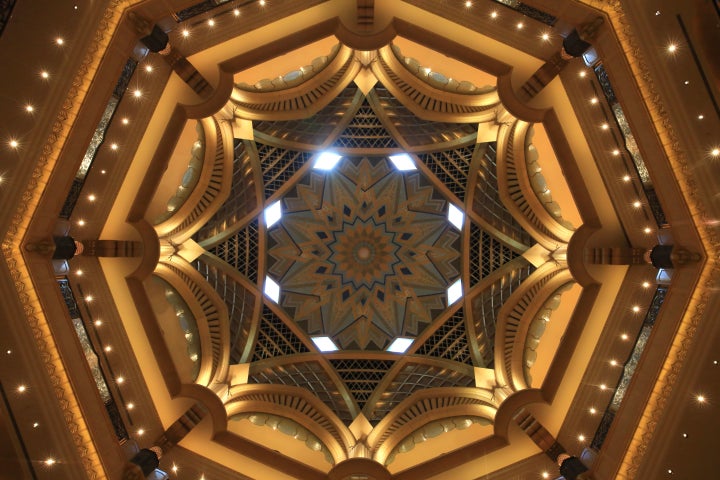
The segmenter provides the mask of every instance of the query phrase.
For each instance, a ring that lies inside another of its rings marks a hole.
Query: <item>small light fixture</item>
[[[517,29],[519,30],[524,28],[524,24],[522,22],[518,22],[516,26]]]
[[[585,78],[587,74],[588,73],[584,70],[582,70],[579,72],[579,76],[582,78]]]
[[[700,403],[705,403],[706,399],[706,397],[702,395],[697,395],[696,398],[697,402]]]
[[[330,152],[322,152],[317,158],[313,166],[314,169],[323,170],[328,171],[333,169],[342,157],[343,156]]]
[[[643,231],[645,232],[643,233],[650,234],[652,231],[653,230],[649,227],[645,227]]]
[[[47,458],[44,462],[46,466],[53,466],[56,462],[57,461],[53,458]]]
[[[642,283],[642,287],[645,288],[649,288],[650,286],[650,282],[646,281]]]
[[[126,117],[125,116],[122,120],[123,125],[128,125],[129,123],[129,119]]]
[[[668,45],[667,50],[670,53],[675,53],[677,50],[677,45],[673,43],[672,43]]]
[[[9,145],[10,147],[15,149],[18,148],[19,144],[18,140],[12,139],[9,141]]]
[[[264,6],[266,5],[266,1],[264,0],[259,0],[259,2],[260,6]]]
[[[28,388],[24,385],[20,385],[17,387],[17,391],[20,393],[24,393],[27,389]]]
[[[88,195],[88,199],[90,202],[94,202],[96,200],[96,196],[94,194],[90,194]]]
[[[606,390],[607,388],[606,384],[602,384],[598,387],[602,390]]]
[[[173,464],[172,469],[173,472],[176,473],[177,473],[179,469],[177,465],[175,464]]]
[[[209,19],[207,23],[211,27],[215,26],[215,20],[213,19]]]
[[[618,362],[616,360],[612,359],[613,360],[609,360],[611,361],[609,362],[611,366],[617,366],[618,364]]]
[[[704,115],[702,114],[700,114],[697,116],[698,120],[702,120],[704,119]]]
[[[276,303],[280,302],[279,301],[281,289],[280,291],[280,285],[275,282],[270,276],[266,276],[265,280],[264,291],[265,295],[272,299]]]
[[[103,322],[101,321],[103,320],[98,319],[96,321],[95,319],[94,325],[97,327],[101,326]]]
[[[186,38],[190,36],[190,31],[187,29],[183,29],[181,33],[183,37],[185,37]]]
[[[39,426],[39,422],[34,422],[33,424],[33,428],[38,428]]]
[[[711,151],[711,155],[716,157],[719,156],[720,156],[720,148],[713,148]]]
[[[311,337],[312,341],[321,352],[329,352],[338,351],[337,345],[333,342],[331,338],[327,336],[318,336],[314,337]]]
[[[110,345],[106,345],[108,346],[105,346],[104,350],[106,351],[104,352],[110,352],[112,351],[112,347]]]
[[[604,130],[608,130],[610,127],[608,123],[603,123],[601,126],[602,129]]]
[[[472,6],[472,2],[469,0],[468,0],[465,2],[465,6],[466,8],[470,8]]]
[[[409,171],[416,170],[417,168],[411,157],[406,153],[401,153],[403,154],[392,155],[389,157],[392,162],[396,168],[400,171]]]
[[[34,112],[34,107],[31,105],[29,104],[25,106],[25,108],[26,112],[30,113]]]
[[[541,474],[542,478],[546,479],[550,477],[550,475],[547,471],[543,471],[545,472],[541,472],[543,473]]]
[[[577,437],[580,442],[584,442],[585,440],[585,436],[583,434],[579,434],[581,435],[577,435],[579,436]]]
[[[238,17],[239,15],[240,17],[240,10],[236,8],[233,11],[234,16]]]
[[[138,89],[135,89],[133,92],[134,97],[136,98],[140,98],[142,95],[142,91]]]
[[[42,72],[41,70],[40,76],[44,79],[48,79],[49,77],[49,72],[48,72],[44,70]]]
[[[398,337],[385,349],[389,352],[396,353],[405,353],[412,344],[414,340],[413,338],[402,337]]]
[[[128,403],[126,406],[127,410],[132,410],[134,408],[134,404],[132,403]]]
[[[457,279],[447,290],[447,295],[448,305],[452,305],[463,296],[462,282],[461,279]]]
[[[55,41],[56,44],[59,45],[63,45],[64,43],[64,39],[61,37],[57,37]]]
[[[115,151],[118,150],[119,146],[117,143],[112,143],[110,147],[111,149]]]
[[[88,302],[88,303],[93,301],[94,299],[95,298],[91,295],[87,295],[85,298],[85,301]]]
[[[615,156],[619,156],[620,154],[620,150],[618,149],[616,149],[612,151],[612,154]]]
[[[264,213],[264,217],[267,229],[276,223],[282,218],[282,211],[281,202],[278,200],[265,208]]]
[[[137,434],[138,436],[142,436],[145,432],[146,431],[142,428],[137,430]]]
[[[590,101],[590,103],[594,105],[599,103],[599,101],[597,97],[592,97]]]
[[[593,407],[592,406],[589,410],[589,413],[593,415],[597,413],[597,410]]]
[[[624,175],[622,179],[626,182],[630,182],[631,178],[630,175]]]
[[[629,338],[628,334],[624,333],[622,334],[620,335],[622,336],[620,336],[623,341],[627,341]]]
[[[633,202],[633,207],[638,208],[639,208],[643,205],[642,204],[639,200],[635,200],[637,201]]]
[[[148,65],[145,66],[145,71],[149,73],[153,71],[153,66],[148,64]]]
[[[120,376],[116,378],[116,383],[120,384],[124,383],[125,380],[124,377]]]
[[[688,438],[688,434],[686,433],[682,433],[682,437],[684,438]]]
[[[689,85],[690,83],[690,81],[689,80],[685,80],[684,83],[684,85]]]
[[[550,35],[546,32],[541,35],[542,40],[547,41],[550,39]]]

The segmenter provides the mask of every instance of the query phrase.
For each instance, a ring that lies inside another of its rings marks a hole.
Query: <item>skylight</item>
[[[264,217],[266,224],[268,228],[275,224],[276,222],[280,220],[282,216],[282,212],[280,200],[275,202],[264,209]]]
[[[387,349],[388,352],[397,353],[405,353],[408,349],[414,340],[413,338],[399,337],[393,341]]]
[[[395,166],[399,171],[409,171],[417,169],[414,162],[410,156],[405,153],[401,153],[403,154],[392,155],[389,157]]]
[[[454,283],[447,289],[448,305],[454,304],[457,300],[461,298],[463,294],[461,279],[459,279]]]
[[[330,152],[322,152],[317,158],[314,163],[313,168],[321,170],[332,170],[338,162],[343,156]]]
[[[330,337],[324,336],[319,336],[315,337],[311,337],[312,340],[321,352],[328,352],[337,351],[338,347],[335,344]]]
[[[280,293],[280,285],[275,282],[270,276],[266,276],[265,280],[264,291],[265,295],[272,299],[275,303],[279,303]]]
[[[458,230],[462,230],[463,225],[464,221],[464,213],[458,208],[454,204],[449,204],[448,219]]]

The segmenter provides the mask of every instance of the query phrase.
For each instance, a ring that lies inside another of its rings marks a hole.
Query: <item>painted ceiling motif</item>
[[[446,305],[446,288],[460,276],[460,233],[447,220],[447,202],[418,171],[399,173],[386,158],[351,157],[343,159],[335,169],[327,173],[309,172],[283,200],[283,219],[269,231],[268,272],[281,286],[283,293],[281,304],[310,335],[330,336],[344,349],[385,349],[395,337],[416,337]]]

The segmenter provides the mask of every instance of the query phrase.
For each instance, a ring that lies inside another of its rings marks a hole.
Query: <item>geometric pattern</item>
[[[259,237],[257,219],[251,222],[245,227],[224,242],[214,247],[210,252],[222,259],[254,283],[257,281],[258,261],[258,243]]]
[[[344,148],[396,148],[399,146],[395,140],[387,131],[365,98],[363,102],[350,123],[334,142],[332,146]]]
[[[451,360],[470,365],[473,364],[466,336],[465,319],[463,308],[460,308],[440,327],[429,337],[415,353],[418,355],[424,355]]]
[[[270,310],[267,306],[263,305],[263,313],[261,319],[260,328],[253,356],[252,361],[256,361],[279,356],[284,356],[302,353],[306,353],[310,351],[304,344],[287,326],[281,319]]]
[[[268,233],[268,272],[282,287],[281,305],[308,334],[330,336],[343,349],[383,349],[397,336],[417,336],[446,305],[446,288],[460,276],[460,234],[447,221],[447,203],[418,171],[399,173],[385,157],[346,157],[330,172],[311,171],[282,199],[283,217]]]
[[[360,410],[364,409],[365,404],[387,372],[395,363],[391,361],[373,360],[330,360],[331,364],[355,399]]]
[[[312,154],[309,152],[300,152],[269,145],[262,144],[257,141],[257,147],[258,157],[262,168],[265,197],[267,199],[291,178],[308,160]]]
[[[436,152],[419,155],[420,159],[429,169],[460,201],[464,201],[467,184],[469,170],[475,148],[475,145],[447,151]]]
[[[481,280],[489,275],[507,262],[516,258],[521,255],[516,252],[480,228],[475,223],[471,222],[470,227],[470,249],[469,253],[470,279],[470,285],[474,286]]]

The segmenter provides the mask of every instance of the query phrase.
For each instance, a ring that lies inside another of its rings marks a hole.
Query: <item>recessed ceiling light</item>
[[[280,293],[280,285],[274,281],[270,276],[266,276],[265,280],[264,291],[265,295],[272,299],[275,303],[279,303]]]
[[[649,227],[645,227],[643,231],[645,232],[643,233],[650,234],[652,231],[653,230]]]
[[[138,98],[142,96],[142,91],[138,89],[137,89],[133,91],[133,93],[134,97]]]
[[[599,103],[599,101],[597,97],[592,97],[590,101],[590,103],[594,105]]]
[[[50,466],[54,465],[56,462],[57,461],[53,458],[48,458],[44,461],[45,465]]]
[[[633,202],[633,207],[638,208],[639,208],[643,205],[642,204],[640,201],[637,201]]]
[[[40,76],[44,79],[48,79],[49,77],[49,73],[46,71],[41,71]]]
[[[448,219],[451,224],[455,226],[458,230],[462,230],[464,222],[464,213],[459,208],[452,204],[449,204],[448,213]]]
[[[9,142],[9,146],[12,148],[16,148],[19,146],[19,142],[17,140],[13,139],[12,138]]]
[[[543,471],[541,475],[542,477],[542,478],[546,479],[550,477],[550,475],[546,470],[544,473]]]
[[[25,106],[25,110],[29,113],[32,113],[34,111],[34,107],[33,106],[28,104],[28,105]]]
[[[603,123],[601,126],[602,129],[604,130],[608,130],[610,128],[608,123]]]
[[[577,436],[579,437],[577,437],[580,442],[584,442],[585,440],[585,436],[581,434],[579,435]]]
[[[468,0],[465,2],[465,6],[468,8],[472,6],[472,2],[469,0]]]
[[[629,338],[628,334],[624,333],[622,334],[621,335],[621,339],[625,341],[629,339]]]
[[[20,385],[17,387],[17,391],[20,393],[24,393],[26,391],[27,387],[24,385]]]
[[[632,179],[631,178],[629,175],[625,175],[624,177],[623,175],[623,181],[628,182]]]
[[[63,45],[64,43],[64,39],[61,37],[57,37],[55,41],[57,45]]]
[[[618,364],[618,362],[617,361],[613,359],[614,360],[610,360],[610,362],[609,362],[611,366],[617,366]]]
[[[416,170],[417,168],[414,163],[410,156],[406,153],[401,153],[403,154],[392,155],[389,157],[392,162],[399,171],[405,171]]]
[[[706,399],[706,397],[702,395],[697,395],[696,398],[697,402],[700,403],[705,403]]]
[[[463,296],[463,292],[461,279],[457,279],[447,290],[448,305],[452,305],[459,299]]]
[[[712,156],[720,156],[720,149],[718,148],[713,148],[710,153],[711,153]]]
[[[704,115],[703,114],[699,114],[697,118],[699,119],[697,120],[700,120],[704,119]]]
[[[214,19],[209,19],[207,23],[208,23],[208,25],[212,27],[213,25],[214,27],[215,23]]]
[[[498,15],[497,11],[492,11],[490,15],[490,17],[494,19],[498,17]]]
[[[264,211],[264,217],[266,225],[269,228],[281,219],[282,215],[281,201],[277,201],[267,207]]]
[[[145,71],[148,72],[152,72],[153,70],[153,69],[152,65],[146,65],[145,67]]]
[[[675,44],[669,44],[667,48],[667,50],[669,53],[673,53],[676,52],[677,48],[677,45]]]
[[[233,10],[233,13],[235,17],[240,16],[240,10],[236,8],[236,9]]]
[[[549,40],[550,36],[548,33],[543,33],[541,36],[542,40],[547,41]]]
[[[579,76],[582,78],[583,78],[587,75],[586,71],[583,70],[579,72]]]
[[[414,340],[413,338],[402,337],[398,337],[385,349],[389,352],[396,353],[405,353],[412,344]]]
[[[338,351],[337,345],[333,342],[331,338],[327,336],[318,336],[314,337],[310,337],[313,342],[321,352],[327,352]]]
[[[321,170],[332,170],[343,156],[330,152],[322,152],[317,158],[314,163],[313,168]]]
[[[525,25],[521,22],[519,22],[518,24],[517,22],[516,28],[518,29],[522,29],[524,26]]]
[[[191,32],[187,29],[183,29],[181,33],[182,33],[182,36],[186,38],[189,37],[190,33]]]
[[[266,5],[266,1],[264,0],[259,0],[259,2],[260,6],[264,6]]]

